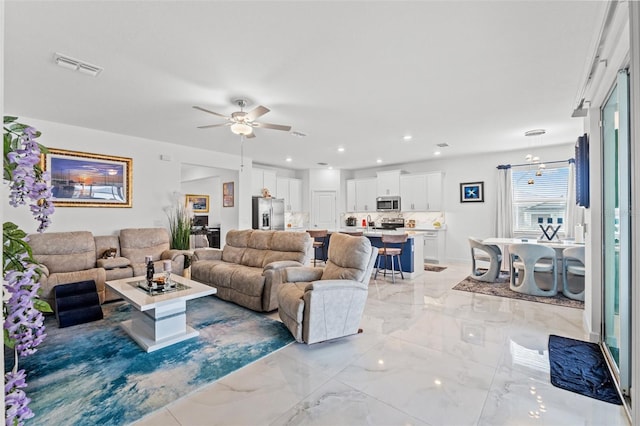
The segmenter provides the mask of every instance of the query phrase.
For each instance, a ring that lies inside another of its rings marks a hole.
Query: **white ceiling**
[[[380,157],[385,165],[432,159],[438,143],[449,143],[442,156],[525,148],[533,143],[523,132],[543,127],[548,133],[534,143],[551,145],[573,142],[582,131],[582,120],[570,117],[604,12],[602,1],[439,2],[355,1],[248,2],[244,1],[47,1],[43,2],[8,0],[5,5],[5,113],[13,114],[230,153],[240,154],[239,138],[226,127],[200,130],[196,126],[222,122],[220,118],[192,109],[195,104],[227,115],[238,109],[229,100],[242,95],[272,110],[258,121],[289,125],[308,136],[300,138],[281,131],[256,129],[256,138],[245,141],[245,154],[259,163],[299,169],[315,168],[320,161],[342,169],[372,168]],[[56,66],[53,59],[55,51],[105,68],[96,79]],[[402,140],[406,134],[414,136],[409,143]]]

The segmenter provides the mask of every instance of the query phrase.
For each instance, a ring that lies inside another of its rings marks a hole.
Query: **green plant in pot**
[[[190,238],[193,215],[192,211],[184,205],[184,200],[178,199],[167,212],[169,222],[170,240],[171,249],[186,250],[190,250]],[[185,262],[184,267],[187,268],[190,266],[190,257],[185,255]]]

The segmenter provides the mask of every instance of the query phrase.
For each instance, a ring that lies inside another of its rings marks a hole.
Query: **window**
[[[542,222],[545,226],[549,223],[556,225],[563,222],[566,217],[569,170],[568,165],[561,167],[548,168],[543,171],[542,176],[535,176],[536,169],[523,168],[519,169],[512,169],[513,212],[514,216],[513,233],[539,233],[540,229],[538,224]],[[534,184],[527,184],[530,179],[534,179]]]

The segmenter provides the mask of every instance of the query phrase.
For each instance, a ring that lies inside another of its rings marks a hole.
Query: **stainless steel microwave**
[[[385,196],[381,197],[376,197],[376,210],[380,212],[397,212],[401,211],[401,200],[399,196]]]

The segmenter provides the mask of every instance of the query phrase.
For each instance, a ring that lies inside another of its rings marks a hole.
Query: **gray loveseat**
[[[306,232],[271,231],[255,230],[230,230],[226,236],[226,243],[223,249],[196,249],[192,258],[191,275],[192,279],[216,288],[218,297],[257,311],[271,311],[278,308],[277,291],[282,279],[283,269],[288,267],[309,265],[313,241]]]

